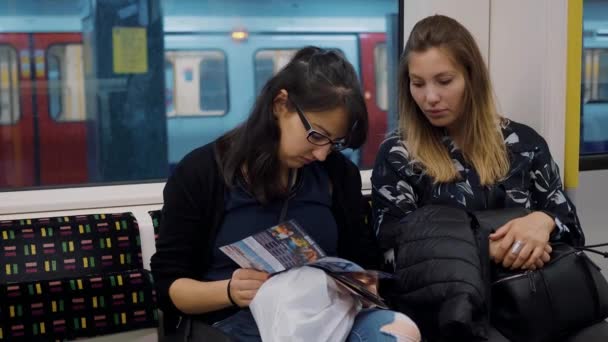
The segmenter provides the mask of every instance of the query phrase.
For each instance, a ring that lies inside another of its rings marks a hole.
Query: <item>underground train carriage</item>
[[[2,340],[38,340],[83,338],[156,327],[159,341],[171,341],[188,329],[196,336],[203,332],[215,341],[230,341],[219,331],[202,323],[185,319],[177,320],[173,317],[163,317],[163,313],[156,307],[154,287],[149,271],[144,269],[142,258],[142,242],[138,224],[133,214],[127,213],[100,214],[12,220],[0,222],[3,258],[6,262],[2,275],[2,299],[0,303],[0,328]],[[601,323],[582,330],[567,341],[604,341],[608,333],[608,323]],[[161,218],[159,209],[148,212],[156,236]],[[177,325],[178,334],[172,332]],[[120,334],[115,336],[117,340],[121,339]],[[143,241],[149,245],[153,241]]]

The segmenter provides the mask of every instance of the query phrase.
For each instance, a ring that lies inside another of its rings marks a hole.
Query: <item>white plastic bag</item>
[[[264,342],[285,341],[345,341],[352,327],[356,315],[360,309],[361,305],[352,295],[338,286],[332,278],[326,275],[324,271],[314,268],[305,266],[279,274],[271,278],[264,283],[249,306]]]

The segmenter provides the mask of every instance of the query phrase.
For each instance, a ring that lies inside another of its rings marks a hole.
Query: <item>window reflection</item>
[[[344,153],[363,169],[371,167],[378,147],[387,129],[387,112],[389,105],[387,56],[398,52],[387,50],[388,32],[397,32],[397,21],[386,19],[397,15],[397,0],[332,0],[251,1],[247,0],[147,0],[134,2],[126,9],[121,2],[94,2],[86,0],[20,0],[0,3],[0,24],[4,30],[0,34],[0,142],[0,189],[8,189],[107,182],[156,181],[164,178],[186,153],[215,139],[244,120],[265,82],[287,62],[299,48],[309,45],[338,49],[350,60],[359,75],[369,109],[371,138],[362,149]],[[598,85],[598,93],[608,92]]]

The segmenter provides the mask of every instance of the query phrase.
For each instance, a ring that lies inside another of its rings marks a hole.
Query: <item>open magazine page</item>
[[[378,279],[383,278],[390,278],[391,275],[383,272],[375,271],[368,271],[353,262],[344,259],[333,257],[326,257],[308,264],[308,266],[318,268],[323,270],[329,275],[337,281],[337,283],[355,295],[368,306],[375,306],[381,308],[388,308],[381,297],[375,293],[369,290],[368,286],[377,284]]]
[[[250,268],[267,272],[272,274],[310,263],[327,256],[325,253],[311,237],[306,234],[303,230],[295,221],[291,220],[270,228],[254,235],[229,245],[220,247],[220,250],[228,256],[242,268]]]
[[[221,250],[241,267],[255,269],[273,274],[287,270],[294,267],[307,266],[322,269],[342,286],[362,300],[366,305],[387,308],[382,298],[368,289],[371,278],[375,284],[379,278],[391,278],[390,274],[377,271],[368,271],[351,261],[335,257],[328,257],[319,246],[293,219],[229,245],[220,247]]]

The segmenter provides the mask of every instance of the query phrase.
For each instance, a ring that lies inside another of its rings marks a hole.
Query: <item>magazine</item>
[[[293,219],[277,225],[239,241],[219,248],[242,268],[249,268],[267,272],[272,275],[288,270],[295,267],[306,266],[314,267],[323,270],[341,285],[360,299],[367,305],[382,308],[388,308],[380,296],[369,289],[370,284],[376,284],[378,279],[392,277],[385,272],[365,270],[353,262],[340,258],[327,256],[320,247]]]

